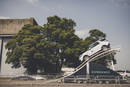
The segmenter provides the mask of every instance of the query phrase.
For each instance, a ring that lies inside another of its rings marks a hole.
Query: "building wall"
[[[23,75],[25,71],[25,69],[23,67],[19,68],[16,69],[11,67],[13,65],[5,63],[7,57],[6,54],[8,50],[5,48],[6,43],[8,42],[9,38],[4,38],[3,41],[3,50],[2,54],[1,67],[1,71],[0,75],[3,76],[12,76]]]
[[[2,47],[2,38],[0,38],[0,73],[1,71],[1,65],[2,53],[1,55],[2,49],[1,51]]]
[[[36,21],[32,18],[28,18],[30,19],[0,19],[0,35],[3,34],[1,35],[10,34],[16,34],[20,31],[18,30],[21,30],[22,27],[26,24],[28,24],[37,25]]]
[[[36,21],[35,22],[34,18],[26,18],[24,19],[0,19],[0,52],[1,50],[2,48],[2,52],[1,51],[0,54],[0,76],[11,76],[22,75],[25,71],[26,70],[22,67],[17,69],[10,67],[13,65],[5,63],[7,56],[6,57],[7,49],[5,49],[5,46],[9,39],[11,39],[11,37],[19,32],[25,24],[38,25]],[[3,47],[2,44],[2,38],[3,40]],[[1,54],[1,52],[2,53],[2,57]]]
[[[1,54],[1,48],[2,42],[2,38],[0,38],[0,56]]]

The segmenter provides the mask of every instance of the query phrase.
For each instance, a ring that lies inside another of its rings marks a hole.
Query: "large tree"
[[[64,65],[72,67],[76,67],[80,62],[78,58],[79,54],[81,53],[80,44],[80,40],[81,40],[78,36],[74,34],[74,27],[76,24],[73,20],[64,18],[61,18],[57,16],[52,16],[54,17],[48,17],[47,19],[47,23],[43,25],[43,27],[40,26],[26,25],[22,28],[18,34],[13,37],[13,39],[9,40],[7,44],[6,45],[7,50],[8,48],[6,64],[7,63],[12,63],[13,66],[11,67],[17,68],[21,66],[22,64],[26,69],[27,67],[27,72],[30,74],[34,74],[38,71],[36,70],[44,70],[44,72],[49,73],[55,73],[60,72],[62,65]]]
[[[17,68],[19,68],[22,64],[26,69],[27,67],[27,72],[30,74],[34,74],[38,71],[36,70],[44,66],[44,62],[45,58],[43,54],[40,51],[39,53],[38,43],[40,43],[41,39],[45,39],[44,38],[40,32],[41,32],[42,28],[41,26],[35,26],[29,25],[25,25],[18,34],[13,37],[13,39],[9,40],[7,44],[6,45],[7,50],[8,48],[6,63],[12,63],[12,67]]]
[[[81,50],[79,46],[80,46],[80,40],[81,40],[78,36],[73,33],[75,32],[74,28],[76,25],[76,23],[71,19],[61,18],[57,16],[51,16],[53,17],[48,17],[47,20],[47,24],[44,24],[44,28],[43,32],[46,38],[46,40],[50,42],[51,43],[56,43],[56,49],[52,49],[54,53],[52,54],[57,55],[56,59],[57,63],[60,62],[61,62],[60,68],[63,64],[67,66],[73,67],[77,67],[75,66],[79,65],[79,61],[78,57],[81,52]]]

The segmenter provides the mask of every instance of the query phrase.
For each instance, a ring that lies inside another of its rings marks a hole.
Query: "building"
[[[34,18],[28,18],[24,19],[0,19],[0,75],[3,76],[7,76],[18,75],[23,74],[25,70],[24,69],[23,67],[17,69],[11,68],[11,64],[7,64],[5,63],[7,56],[6,58],[7,48],[6,50],[5,46],[9,39],[11,39],[14,35],[18,33],[25,24],[37,25],[37,23]]]

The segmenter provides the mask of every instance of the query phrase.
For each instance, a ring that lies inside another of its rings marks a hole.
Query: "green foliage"
[[[16,46],[16,40],[15,39],[11,39],[11,41],[10,39],[6,45],[6,48],[10,49],[8,50],[13,50]]]
[[[97,29],[94,29],[89,31],[90,37],[92,37],[92,38],[97,40],[101,38],[105,38],[106,36],[106,34],[105,34],[101,31]]]
[[[65,66],[72,67],[76,67],[80,64],[79,57],[83,52],[87,50],[89,45],[97,40],[101,38],[105,38],[106,36],[104,33],[97,29],[91,30],[90,30],[89,34],[91,35],[85,38],[87,39],[84,40],[78,37],[75,33],[74,26],[75,28],[76,24],[72,19],[61,18],[57,16],[47,17],[47,23],[43,25],[43,27],[40,26],[26,25],[22,28],[18,34],[13,37],[13,39],[9,40],[7,44],[6,45],[7,50],[8,48],[6,63],[12,63],[12,67],[17,68],[18,68],[22,65],[27,69],[27,73],[30,74],[36,74],[37,72],[37,70],[44,70],[45,73],[58,73],[61,71],[61,67],[64,65]],[[104,60],[99,60],[101,61],[96,61],[104,64],[106,64],[106,60],[104,63]],[[114,57],[110,59],[113,59],[114,61]]]
[[[39,61],[43,61],[42,58],[43,54],[42,56],[41,53],[36,55],[37,52],[39,51],[37,47],[37,43],[39,43],[41,38],[42,38],[42,35],[40,33],[42,29],[42,27],[40,26],[25,25],[19,33],[12,38],[14,39],[9,40],[7,44],[6,43],[6,47],[8,50],[7,54],[7,58],[6,63],[12,63],[13,66],[11,67],[18,68],[20,67],[22,63],[26,62],[26,64],[24,64],[24,67],[26,67],[30,74],[34,72],[33,71],[38,69],[38,68],[40,64],[38,63]],[[32,66],[32,61],[35,61],[36,58],[37,62],[37,63],[33,63],[34,66],[35,64],[34,70],[32,68],[30,71],[30,66]]]
[[[50,46],[46,49],[51,49],[50,53],[55,54],[56,58],[55,58],[57,62],[61,62],[62,63],[58,66],[62,66],[63,64],[67,66],[70,66],[71,63],[72,66],[70,67],[76,67],[79,63],[80,61],[78,60],[78,56],[76,56],[72,55],[72,53],[74,54],[75,52],[75,55],[79,55],[79,54],[81,50],[79,50],[73,51],[74,50],[72,49],[79,48],[75,46],[74,48],[75,42],[79,42],[80,40],[80,38],[74,34],[74,31],[76,30],[72,29],[76,26],[76,24],[73,20],[69,19],[63,18],[62,19],[56,16],[52,16],[54,17],[49,17],[48,16],[47,21],[48,19],[47,24],[44,24],[44,28],[43,32],[45,36],[47,41],[49,41],[49,43],[47,44]],[[73,61],[73,59],[74,59],[76,60]],[[71,59],[71,62],[68,61],[70,61]],[[66,61],[63,61],[64,60]]]

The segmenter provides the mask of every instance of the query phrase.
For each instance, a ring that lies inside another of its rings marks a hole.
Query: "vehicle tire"
[[[85,61],[89,59],[89,57],[90,56],[86,55],[83,57],[83,61]]]
[[[104,51],[108,50],[108,47],[104,45],[103,47],[102,45],[102,51]]]

